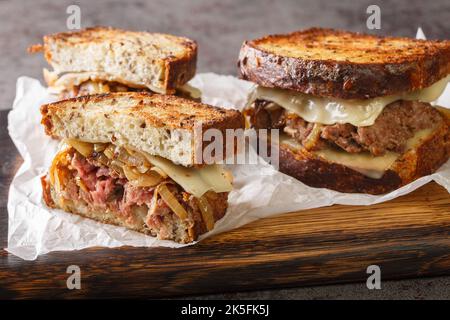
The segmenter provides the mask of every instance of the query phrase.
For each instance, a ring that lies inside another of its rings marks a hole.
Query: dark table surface
[[[310,1],[297,0],[277,1],[264,0],[258,1],[196,0],[188,1],[166,0],[144,1],[76,1],[81,7],[82,27],[97,25],[111,25],[116,27],[163,32],[186,36],[197,40],[200,48],[198,72],[212,72],[235,75],[237,54],[242,41],[269,33],[279,33],[314,26],[331,27],[366,32],[366,7],[372,3],[381,7],[381,30],[376,30],[378,34],[405,36],[415,36],[417,27],[421,27],[429,38],[450,38],[450,2],[446,0],[432,1],[415,0],[401,1],[326,1],[322,0]],[[0,69],[2,73],[0,80],[0,109],[9,109],[15,96],[15,81],[18,76],[26,75],[42,79],[41,72],[46,63],[40,55],[28,56],[25,49],[31,44],[40,42],[42,35],[66,30],[66,7],[74,1],[17,0],[13,1],[0,0]],[[221,298],[296,298],[302,299],[323,298],[450,298],[450,277],[429,278],[387,282],[380,291],[368,291],[364,284],[355,284],[241,293],[230,293],[206,297]],[[7,134],[6,125],[7,112],[3,110],[0,114],[0,153],[2,157],[0,164],[0,248],[7,245],[7,213],[6,206],[9,184],[21,161]],[[28,264],[33,263],[41,265],[57,263],[60,255],[52,253],[40,258],[37,262],[25,262],[1,250],[0,255],[0,267],[25,269]],[[7,297],[9,293],[3,291],[0,278],[0,297]]]

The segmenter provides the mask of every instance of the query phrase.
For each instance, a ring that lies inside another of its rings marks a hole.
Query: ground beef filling
[[[149,233],[160,238],[173,240],[176,234],[186,232],[186,228],[195,225],[197,233],[205,232],[205,228],[202,222],[202,215],[193,196],[183,191],[181,187],[172,181],[166,185],[188,213],[188,218],[183,222],[159,196],[154,202],[155,187],[135,187],[124,177],[112,169],[101,165],[94,158],[86,158],[74,150],[70,155],[70,173],[72,178],[68,179],[64,187],[64,197],[70,200],[83,200],[92,211],[109,210],[131,225],[144,224],[148,227]],[[204,195],[212,207],[224,212],[226,204],[227,193],[217,194],[213,192],[209,192]]]
[[[401,153],[405,151],[407,140],[413,137],[415,133],[421,130],[435,127],[444,121],[440,113],[428,103],[400,100],[387,105],[372,126],[360,127],[348,124],[320,125],[320,134],[311,135],[316,124],[308,122],[296,115],[291,113],[269,101],[255,100],[254,108],[250,118],[252,125],[257,129],[265,128],[272,129],[280,129],[304,145],[308,142],[308,149],[318,150],[327,145],[331,145],[352,153],[357,153],[367,151],[376,156],[380,156],[389,151]]]

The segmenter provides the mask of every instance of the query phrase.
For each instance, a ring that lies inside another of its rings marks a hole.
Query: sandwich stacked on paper
[[[51,91],[63,98],[67,98],[91,94],[130,91],[148,91],[165,94],[174,94],[198,98],[200,93],[186,84],[195,74],[197,55],[197,45],[195,41],[185,38],[166,34],[130,31],[104,27],[95,27],[73,32],[58,33],[45,36],[43,45],[35,45],[29,48],[30,52],[43,51],[47,62],[53,67],[52,71],[44,70],[44,77]]]
[[[241,78],[255,82],[258,86],[252,94],[247,111],[250,127],[281,130],[279,167],[281,171],[315,187],[323,187],[345,192],[355,192],[377,194],[389,192],[418,178],[432,173],[450,158],[450,139],[448,111],[430,104],[440,96],[448,82],[450,71],[450,41],[428,41],[405,38],[379,37],[335,30],[315,28],[284,35],[275,35],[245,42],[240,50],[239,67]]]
[[[175,96],[132,92],[126,92],[78,97],[41,106],[42,122],[48,135],[63,139],[63,146],[52,162],[48,175],[42,178],[44,202],[50,207],[57,208],[102,222],[121,226],[165,239],[183,243],[192,242],[201,234],[213,228],[216,221],[223,217],[227,209],[227,197],[232,188],[232,177],[220,164],[198,163],[198,153],[203,152],[204,144],[197,148],[194,140],[203,138],[195,134],[194,129],[200,128],[202,132],[214,128],[224,133],[226,129],[244,128],[244,120],[240,112],[217,108]]]

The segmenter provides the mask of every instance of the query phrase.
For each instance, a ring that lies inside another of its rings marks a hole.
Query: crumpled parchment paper
[[[93,246],[116,247],[125,245],[149,247],[156,246],[183,247],[175,242],[161,240],[119,227],[103,224],[58,210],[49,209],[43,204],[40,178],[47,170],[59,144],[44,134],[39,109],[40,105],[54,99],[37,80],[21,76],[17,81],[17,90],[13,108],[8,117],[8,130],[12,139],[24,161],[15,176],[10,187],[8,202],[8,244],[7,251],[26,260],[34,260],[39,255],[54,251],[63,251],[77,250]],[[397,190],[385,195],[377,196],[362,194],[346,194],[324,189],[311,188],[296,180],[275,170],[269,165],[264,163],[257,165],[230,165],[234,178],[234,189],[229,196],[229,208],[225,217],[218,222],[213,230],[201,236],[199,240],[241,226],[254,220],[288,212],[337,204],[356,205],[369,205],[387,201],[406,194],[433,180],[445,187],[450,193],[450,160],[435,173],[421,178]],[[247,96],[254,84],[229,76],[223,76],[211,73],[198,74],[190,83],[203,92],[203,102],[228,108],[242,108],[245,104]],[[450,85],[446,90],[437,103],[442,106],[450,107]]]

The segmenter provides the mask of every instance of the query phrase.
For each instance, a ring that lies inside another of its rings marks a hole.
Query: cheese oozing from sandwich
[[[116,91],[127,91],[127,87],[135,89],[147,89],[157,93],[165,94],[166,92],[149,84],[140,84],[127,81],[118,75],[113,75],[102,71],[90,72],[70,72],[58,75],[55,71],[50,71],[45,68],[43,70],[44,78],[48,85],[52,93],[58,94],[66,90],[83,84],[87,84],[90,94],[103,93],[111,92],[108,86],[108,82],[115,82],[123,86]],[[186,83],[176,89],[178,90],[186,92],[193,98],[197,99],[201,97],[201,91],[193,87]]]
[[[166,159],[159,157],[146,154],[145,155],[152,164],[159,168],[169,176],[173,180],[181,186],[186,192],[190,193],[196,197],[199,198],[208,191],[213,191],[217,193],[226,192],[230,192],[232,189],[231,178],[231,174],[225,170],[223,166],[218,164],[208,165],[199,168],[176,165],[172,162]]]
[[[329,162],[339,164],[345,166],[373,179],[380,179],[384,174],[394,163],[400,156],[400,153],[388,152],[381,156],[373,156],[368,152],[354,153],[350,153],[330,147],[329,147],[311,152],[318,157],[324,159]],[[432,133],[432,129],[425,129],[417,132],[412,138],[408,139],[406,147],[406,151],[416,148],[418,145]],[[294,151],[297,151],[303,147],[295,140],[285,135],[280,138],[280,143],[286,145]]]
[[[289,90],[270,88],[258,86],[252,93],[249,100],[249,105],[258,99],[270,101],[299,116],[309,122],[330,125],[338,123],[349,123],[355,126],[371,126],[382,112],[385,106],[397,100],[405,100],[427,102],[431,102],[436,100],[441,95],[450,79],[449,75],[428,87],[420,90],[400,94],[361,100],[342,99],[338,99],[327,97],[320,97]]]
[[[168,176],[179,185],[187,192],[198,198],[202,197],[206,192],[211,191],[216,193],[229,192],[232,190],[232,175],[222,165],[216,164],[199,167],[186,167],[175,164],[169,160],[127,147],[119,147],[111,144],[86,142],[73,139],[65,139],[64,142],[74,148],[85,157],[91,155],[99,145],[101,151],[95,152],[105,154],[106,158],[113,159],[112,164],[122,170],[130,182],[140,186],[150,179],[154,180],[154,175],[151,170],[156,170],[157,176]]]

